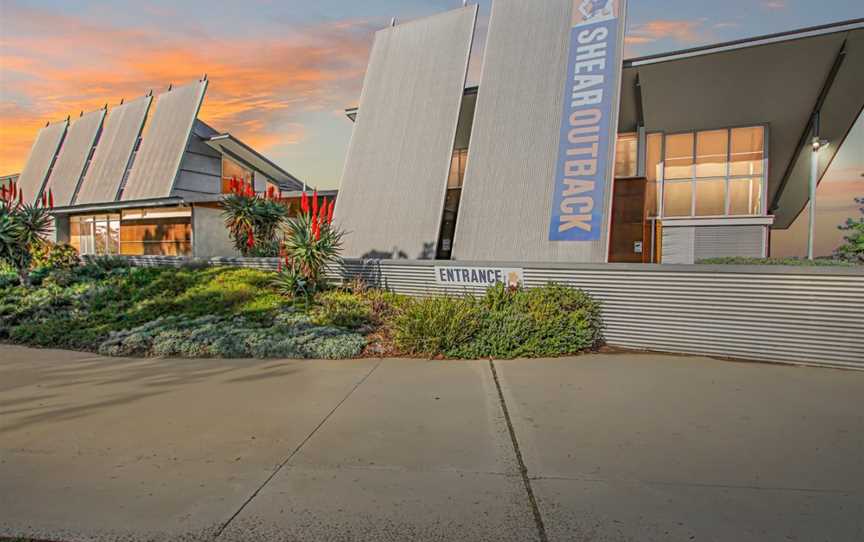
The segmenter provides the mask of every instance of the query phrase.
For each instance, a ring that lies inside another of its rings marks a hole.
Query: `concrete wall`
[[[224,222],[221,209],[217,208],[194,205],[192,218],[193,230],[193,256],[198,259],[208,259],[218,257],[238,257],[240,253],[235,250]]]
[[[471,6],[379,31],[376,35],[364,84],[358,116],[349,148],[335,212],[336,222],[347,231],[343,253],[350,257],[363,257],[427,259],[435,256],[450,164],[463,94],[477,11],[477,6]]]

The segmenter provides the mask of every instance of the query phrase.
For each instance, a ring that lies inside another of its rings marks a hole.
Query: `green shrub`
[[[34,268],[45,268],[49,270],[62,269],[72,269],[80,264],[80,258],[77,249],[67,244],[58,244],[46,242],[33,249],[33,260],[32,264]]]
[[[481,317],[478,303],[470,298],[435,297],[423,299],[413,300],[407,303],[395,317],[392,326],[396,346],[409,354],[437,355],[451,351],[472,338],[479,328]]]
[[[481,302],[483,318],[478,331],[467,341],[445,352],[449,356],[461,358],[482,358],[489,357],[509,359],[520,357],[548,357],[572,354],[596,347],[602,340],[602,325],[600,304],[583,291],[553,284],[540,288],[525,290],[511,290],[502,285],[491,287]]]
[[[367,342],[361,335],[334,328],[315,326],[306,317],[292,315],[285,318],[277,318],[272,326],[266,327],[242,318],[223,318],[208,316],[189,321],[183,321],[177,318],[161,319],[127,331],[113,334],[98,347],[99,353],[112,356],[147,356],[197,358],[259,358],[340,359],[357,357]]]
[[[396,346],[409,354],[438,355],[466,359],[558,356],[577,353],[597,346],[602,340],[602,323],[599,304],[583,291],[555,285],[529,290],[511,290],[501,284],[489,289],[484,297],[462,299],[443,297],[411,301],[393,317],[392,326]]]
[[[855,264],[850,262],[839,260],[824,258],[819,258],[812,261],[807,259],[793,258],[761,258],[739,257],[725,257],[700,260],[696,263],[706,265],[753,265],[776,266],[797,266],[801,267],[812,266],[850,266]]]
[[[358,329],[371,324],[373,316],[372,307],[359,296],[348,292],[333,290],[318,295],[316,299],[316,307],[312,309],[312,320],[318,325],[339,327],[351,329]]]

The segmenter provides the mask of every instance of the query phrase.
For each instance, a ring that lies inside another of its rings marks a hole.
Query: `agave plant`
[[[278,252],[278,234],[289,213],[288,205],[280,200],[273,189],[269,189],[263,196],[255,192],[252,184],[235,178],[230,181],[230,193],[222,199],[223,216],[234,246],[244,256],[276,256]]]
[[[291,296],[302,295],[307,298],[326,285],[325,274],[326,266],[339,260],[344,233],[333,225],[333,214],[335,201],[328,202],[327,197],[320,202],[316,191],[310,199],[304,192],[301,201],[301,212],[299,216],[288,221],[280,256],[280,268],[275,284],[282,294]]]
[[[15,268],[22,283],[29,286],[29,272],[33,259],[34,251],[46,243],[53,224],[51,213],[53,206],[53,194],[50,190],[44,193],[35,204],[24,203],[23,191],[13,180],[9,185],[0,187],[0,259]]]

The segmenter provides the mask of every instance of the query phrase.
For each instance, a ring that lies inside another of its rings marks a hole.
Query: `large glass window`
[[[617,136],[616,158],[615,165],[615,178],[638,177],[638,147],[639,139],[637,133],[622,133]]]
[[[740,128],[694,132],[670,135],[665,138],[664,169],[664,217],[754,216],[763,214],[764,160],[765,128],[761,127]]]
[[[647,135],[646,169],[645,167],[646,181],[646,206],[647,216],[653,218],[659,216],[659,181],[662,177],[662,168],[663,133],[653,133]]]
[[[114,214],[106,215],[90,215],[70,217],[70,244],[74,247],[83,255],[117,255],[120,250],[120,215]]]
[[[152,255],[185,256],[190,255],[192,250],[192,238],[191,209],[182,207],[168,208],[136,209],[123,211],[120,233],[120,253],[124,255]]]

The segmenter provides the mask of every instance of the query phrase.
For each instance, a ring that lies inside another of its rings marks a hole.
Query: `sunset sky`
[[[337,188],[352,127],[342,110],[357,103],[373,32],[387,25],[392,16],[406,20],[461,6],[461,0],[249,0],[238,2],[191,0],[128,2],[116,0],[45,0],[38,2],[0,0],[0,174],[20,172],[38,128],[46,123],[145,94],[151,87],[158,93],[172,83],[187,83],[207,73],[212,83],[200,117],[218,129],[232,132],[311,185]],[[864,16],[863,0],[631,0],[627,56],[641,55]],[[471,79],[477,79],[491,0],[482,0],[478,42],[471,69]],[[864,139],[852,143],[864,146]]]

